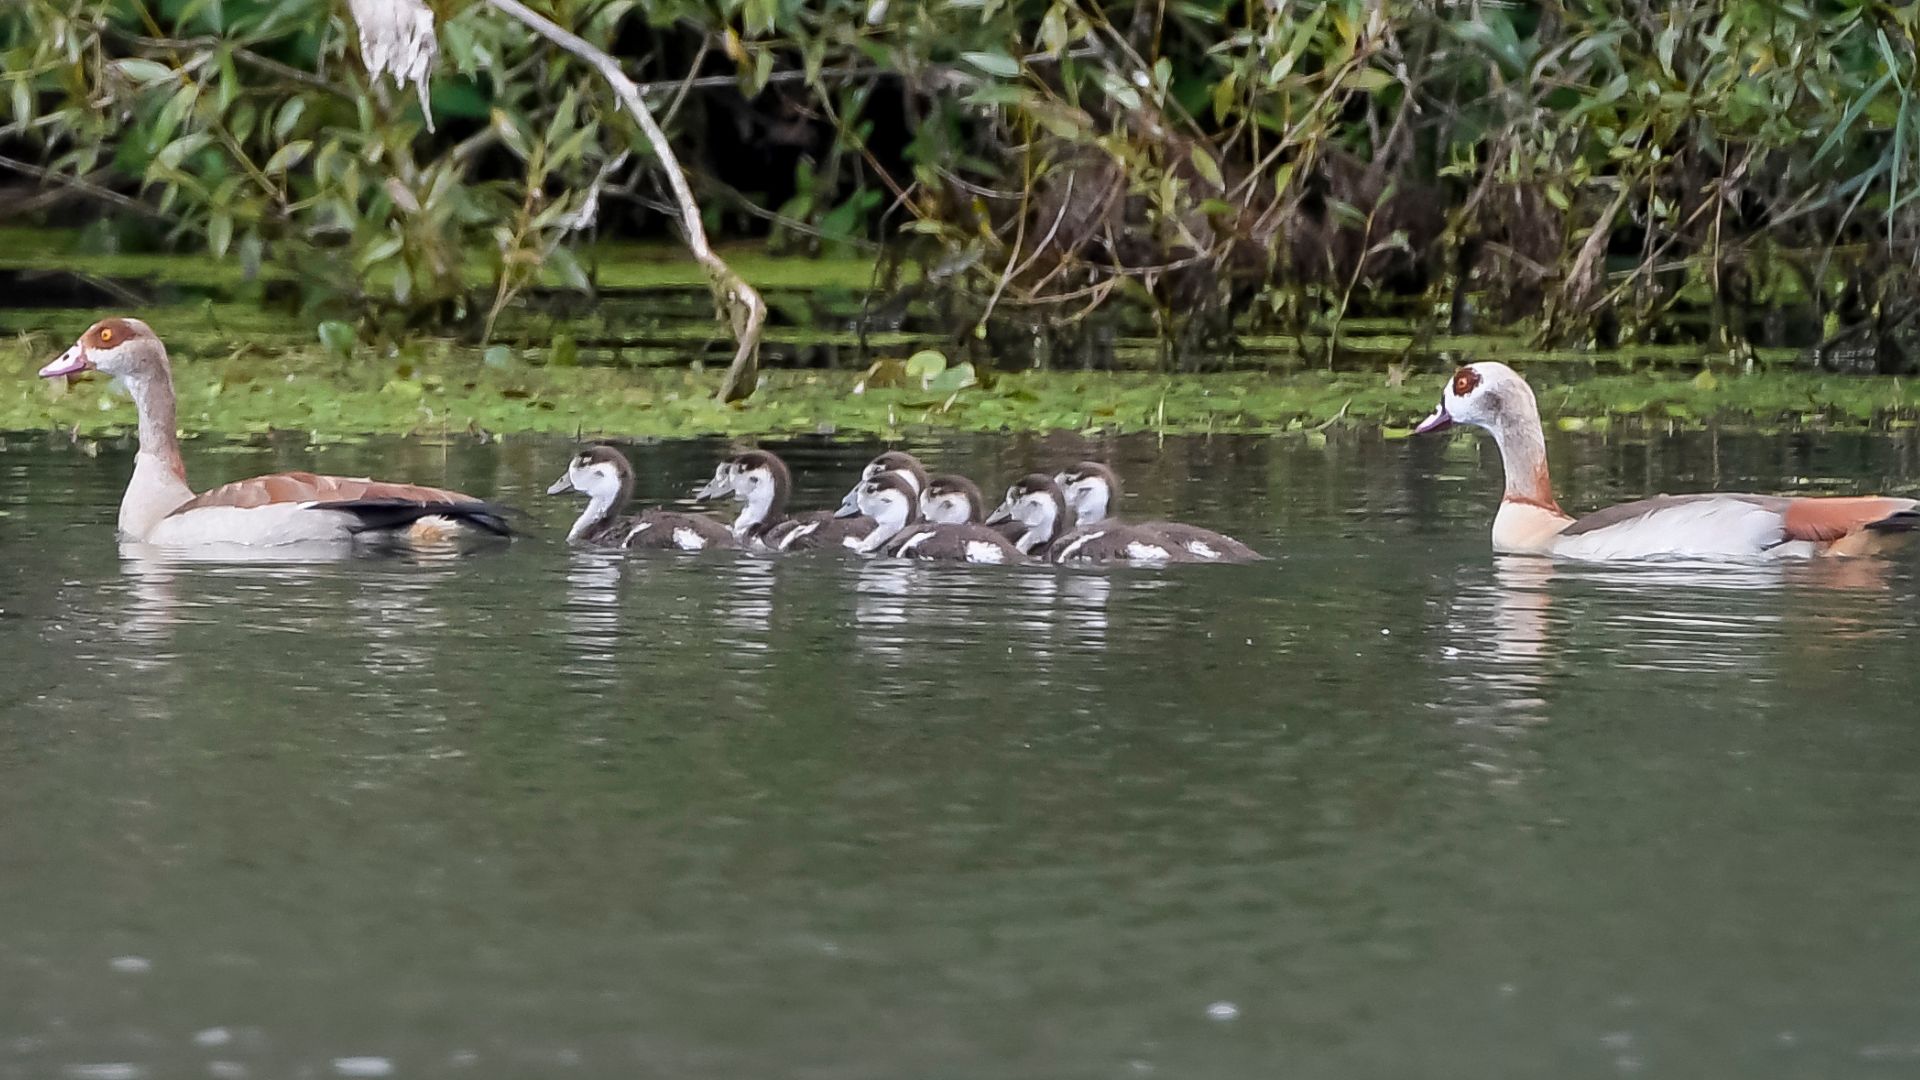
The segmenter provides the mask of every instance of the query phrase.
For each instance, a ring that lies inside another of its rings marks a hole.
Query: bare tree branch
[[[738,347],[717,395],[723,401],[743,400],[752,394],[757,380],[758,345],[768,310],[759,293],[715,254],[707,238],[698,207],[683,170],[665,134],[642,100],[638,87],[605,52],[515,0],[485,0],[490,6],[512,17],[598,72],[633,118],[663,168],[679,211],[684,238],[691,253],[705,270],[719,316],[729,323]]]
[[[91,182],[84,178],[72,177],[44,167],[5,156],[0,156],[0,167],[33,177],[44,182],[59,184],[93,197],[156,219],[172,220],[157,209],[138,200]]]

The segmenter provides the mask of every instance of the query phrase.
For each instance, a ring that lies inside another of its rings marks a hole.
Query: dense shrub
[[[539,6],[648,80],[718,225],[761,224],[775,245],[812,248],[878,241],[924,265],[929,293],[955,325],[1018,348],[1073,341],[1081,320],[1129,297],[1173,346],[1220,342],[1235,329],[1274,323],[1331,344],[1341,318],[1359,308],[1409,310],[1438,324],[1523,323],[1558,341],[1694,333],[1731,348],[1771,330],[1759,315],[1783,306],[1885,339],[1910,308],[1920,247],[1920,114],[1914,109],[1916,5],[1868,0],[1497,3],[1486,0],[1169,0],[1103,5],[1072,0],[548,2]],[[443,1],[430,134],[412,97],[369,84],[354,59],[351,22],[328,0],[17,0],[0,12],[7,159],[48,170],[86,198],[118,191],[163,216],[174,238],[226,258],[291,265],[312,295],[431,320],[483,322],[541,267],[580,287],[588,277],[570,253],[592,225],[632,228],[651,194],[650,160],[630,154],[630,126],[581,66],[485,8]],[[765,176],[768,147],[792,148],[790,175]],[[762,155],[743,170],[732,141]]]

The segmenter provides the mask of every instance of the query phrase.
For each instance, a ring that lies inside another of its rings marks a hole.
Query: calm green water
[[[1325,447],[1271,440],[1130,441],[1104,447],[1135,481],[1128,509],[1224,526],[1280,557],[1255,567],[1088,574],[791,558],[574,555],[556,541],[575,504],[538,495],[564,463],[566,444],[196,447],[188,457],[197,484],[292,466],[442,481],[530,508],[542,533],[499,554],[285,566],[171,565],[122,559],[110,531],[130,452],[15,435],[0,461],[0,1078],[435,1076],[898,1077],[1909,1077],[1920,1065],[1920,555],[1894,561],[1767,568],[1583,568],[1490,557],[1485,541],[1499,470],[1486,446],[1338,435]],[[1920,489],[1920,437],[1558,440],[1555,463],[1568,505],[1698,487]],[[959,441],[914,447],[987,483],[1087,451],[1068,439]],[[670,498],[706,474],[719,445],[636,447],[645,495]],[[788,445],[808,505],[828,503],[874,446]]]

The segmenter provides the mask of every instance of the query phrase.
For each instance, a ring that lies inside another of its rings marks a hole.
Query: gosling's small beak
[[[985,518],[984,524],[989,525],[998,524],[1010,520],[1012,516],[1010,503],[1004,502]]]
[[[560,478],[553,483],[547,490],[547,495],[555,495],[575,490],[570,475],[563,474]]]
[[[1413,435],[1426,434],[1444,430],[1452,426],[1455,422],[1448,412],[1444,400],[1432,414],[1414,428]]]
[[[862,512],[858,502],[858,487],[848,492],[842,503],[833,513],[836,518],[852,517],[858,515]]]
[[[728,487],[723,484],[721,478],[716,476],[710,479],[693,492],[692,498],[697,501],[702,501],[718,497],[728,493]]]
[[[39,370],[38,377],[51,378],[76,375],[82,372],[93,369],[93,365],[87,356],[84,346],[77,343],[62,355]]]

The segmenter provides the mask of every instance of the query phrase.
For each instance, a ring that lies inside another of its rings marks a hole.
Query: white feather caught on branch
[[[404,89],[410,83],[417,87],[422,113],[429,133],[434,130],[428,99],[428,78],[438,52],[433,13],[422,0],[349,0],[349,9],[358,28],[362,58],[367,70],[376,80],[383,75],[390,76],[397,87]]]

